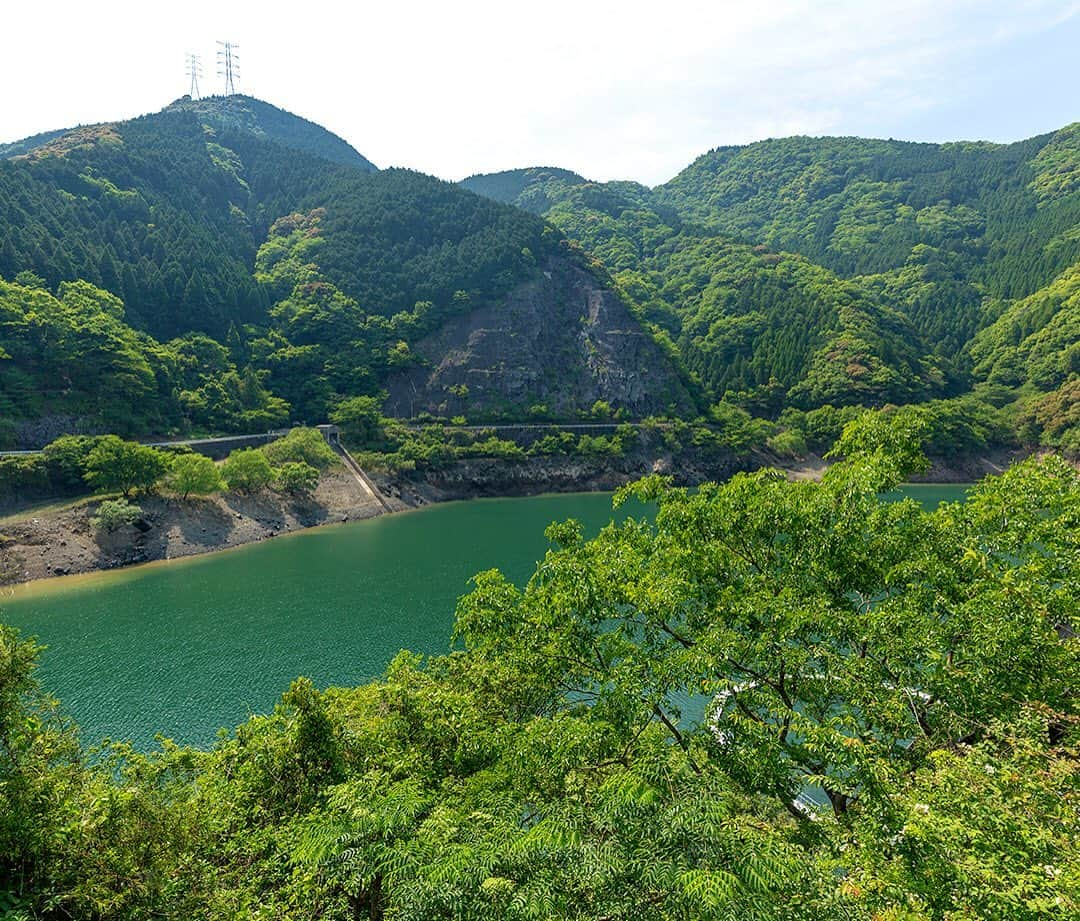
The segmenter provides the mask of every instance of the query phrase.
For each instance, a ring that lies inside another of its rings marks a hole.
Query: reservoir
[[[456,502],[355,523],[324,527],[220,553],[123,570],[56,579],[2,591],[0,618],[48,647],[41,657],[38,678],[81,727],[83,743],[125,739],[146,750],[158,733],[185,744],[209,745],[220,727],[232,728],[253,713],[268,712],[295,676],[306,675],[319,687],[359,684],[379,676],[400,648],[433,655],[449,651],[456,602],[475,573],[496,567],[521,586],[549,547],[542,531],[552,522],[577,517],[590,537],[614,517],[648,514],[646,507],[629,505],[613,514],[610,494],[594,493]],[[919,485],[902,491],[929,506],[963,497],[964,486]]]

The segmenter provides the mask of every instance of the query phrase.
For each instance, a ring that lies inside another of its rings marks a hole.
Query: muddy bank
[[[1001,474],[1011,465],[1031,455],[1032,451],[1024,449],[998,449],[979,455],[929,456],[930,466],[925,473],[913,475],[908,480],[913,483],[934,484],[960,484],[977,482],[986,476]],[[812,454],[805,458],[786,461],[768,460],[766,455],[759,455],[758,459],[764,461],[761,466],[775,466],[786,471],[791,480],[818,480],[828,468],[831,462]]]
[[[374,476],[381,490],[405,506],[418,507],[435,502],[485,497],[514,497],[556,492],[611,491],[650,473],[672,476],[676,485],[694,486],[707,481],[723,481],[737,472],[770,467],[781,469],[793,480],[818,480],[832,463],[814,454],[798,459],[783,459],[763,449],[745,454],[684,452],[677,454],[634,453],[618,458],[545,457],[510,460],[480,458],[460,460],[444,468]],[[972,483],[987,475],[1002,473],[1010,464],[1027,456],[1027,452],[1003,450],[976,457],[932,458],[928,472],[911,478],[912,483]]]
[[[252,496],[226,495],[183,501],[162,496],[144,496],[135,500],[143,512],[138,522],[106,535],[96,535],[90,521],[99,503],[95,500],[0,525],[0,584],[11,584],[67,574],[82,573],[209,552],[264,540],[285,533],[324,524],[374,517],[383,510],[344,469],[326,471],[311,496],[291,498],[267,491]]]

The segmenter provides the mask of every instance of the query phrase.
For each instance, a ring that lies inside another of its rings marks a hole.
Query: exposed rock
[[[363,519],[381,514],[383,510],[344,469],[325,471],[313,496],[285,497],[269,492],[247,496],[227,495],[181,501],[160,496],[141,496],[136,499],[143,513],[138,522],[109,533],[93,534],[89,522],[96,510],[97,501],[83,501],[76,506],[5,524],[4,534],[0,536],[0,585],[74,573],[113,568],[160,559],[170,559],[249,543],[291,531],[342,519]]]
[[[447,415],[487,413],[513,409],[520,412],[541,403],[556,415],[570,415],[603,400],[635,417],[664,413],[684,413],[692,410],[692,399],[663,351],[613,291],[602,286],[591,274],[565,260],[552,259],[539,278],[516,288],[501,304],[484,306],[448,322],[440,331],[420,341],[415,348],[427,363],[399,372],[388,380],[389,412],[405,417],[425,412]]]

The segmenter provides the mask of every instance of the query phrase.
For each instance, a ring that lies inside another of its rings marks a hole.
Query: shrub
[[[122,527],[132,525],[142,515],[142,509],[137,505],[130,503],[126,498],[120,498],[113,500],[106,500],[101,502],[96,513],[91,519],[91,524],[96,533],[111,533]]]
[[[597,436],[581,435],[577,443],[576,453],[588,457],[618,457],[623,453],[622,444],[618,439],[601,435]]]
[[[357,396],[341,401],[330,414],[330,421],[339,426],[348,443],[364,447],[371,447],[382,444],[385,439],[384,420],[381,413],[382,398],[372,396]]]
[[[16,455],[0,457],[0,496],[7,497],[24,498],[28,496],[43,494],[47,491],[49,481],[46,468],[39,455]]]
[[[500,439],[494,436],[490,436],[484,440],[477,441],[465,449],[466,456],[499,458],[509,460],[517,460],[525,458],[525,452],[515,441]]]
[[[767,446],[778,456],[782,458],[797,458],[804,457],[807,453],[807,445],[802,433],[797,430],[789,429],[767,438]]]
[[[593,419],[604,420],[609,419],[612,415],[612,407],[607,401],[598,399],[594,403],[590,409],[589,414]]]
[[[576,444],[574,435],[569,432],[559,432],[546,435],[536,440],[530,447],[528,453],[535,456],[550,455],[564,455],[572,453]]]
[[[323,469],[336,463],[338,457],[316,428],[294,428],[285,436],[263,447],[262,452],[272,465],[277,466],[291,462],[308,464],[318,469]]]
[[[85,487],[86,483],[84,478],[87,471],[87,462],[92,451],[102,439],[100,436],[74,435],[66,435],[58,438],[44,448],[42,457],[51,483],[59,490],[72,491]]]
[[[294,494],[309,493],[317,487],[319,480],[319,471],[314,467],[304,462],[287,462],[275,470],[274,477],[278,488],[287,493]]]
[[[274,476],[270,462],[261,450],[253,448],[234,450],[223,463],[221,469],[221,475],[230,490],[243,493],[251,493],[263,488],[269,484]]]

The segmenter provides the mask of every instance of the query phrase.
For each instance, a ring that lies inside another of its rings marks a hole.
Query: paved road
[[[140,441],[140,443],[151,447],[162,448],[181,446],[196,446],[232,442],[262,441],[273,438],[281,437],[289,433],[289,429],[281,429],[257,434],[220,436],[196,439],[187,439],[163,441]],[[23,456],[39,454],[44,450],[40,448],[31,450],[5,451],[0,451],[0,456]]]

